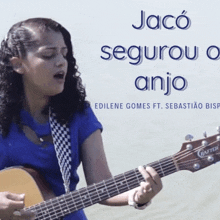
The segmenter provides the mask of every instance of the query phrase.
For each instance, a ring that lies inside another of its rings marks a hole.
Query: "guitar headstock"
[[[172,156],[179,170],[189,170],[193,172],[198,171],[219,161],[220,161],[220,135],[219,133],[215,135],[208,137],[206,137],[206,133],[204,133],[205,138],[194,141],[191,141],[192,137],[191,135],[187,135],[186,137],[189,141],[182,144],[181,150],[176,154]],[[220,127],[218,127],[218,132],[220,131]]]

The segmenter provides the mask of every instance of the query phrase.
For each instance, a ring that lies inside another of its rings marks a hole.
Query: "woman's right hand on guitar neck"
[[[34,213],[27,211],[22,210],[24,207],[24,201],[25,195],[23,194],[18,194],[7,192],[0,192],[0,220],[21,220],[34,219]]]

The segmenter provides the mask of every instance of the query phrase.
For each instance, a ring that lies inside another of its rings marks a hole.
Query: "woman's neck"
[[[28,111],[36,121],[40,123],[44,123],[48,121],[48,115],[43,114],[43,112],[47,106],[49,102],[49,97],[45,97],[36,95],[36,93],[33,95],[29,93],[27,93],[25,94],[24,109]]]

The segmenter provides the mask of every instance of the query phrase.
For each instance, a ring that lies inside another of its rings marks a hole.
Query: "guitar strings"
[[[127,191],[127,186],[124,191]],[[136,183],[134,187],[136,187],[137,186]],[[48,209],[48,208],[51,208],[47,206],[46,208]],[[68,205],[65,206],[67,207],[68,210]],[[106,182],[107,185],[109,184]],[[97,203],[99,200],[97,200]],[[139,176],[138,178],[140,178]],[[129,181],[131,181],[128,179]],[[57,207],[55,207],[56,209]],[[175,171],[172,171],[175,172]],[[139,174],[139,171],[138,174]],[[108,198],[108,197],[105,197]],[[53,208],[52,206],[51,207]],[[133,178],[133,176],[132,177]],[[97,185],[98,186],[98,184]],[[91,199],[93,199],[91,198]],[[41,214],[39,213],[39,214]],[[117,176],[116,176],[117,177]],[[142,176],[141,176],[142,177]],[[109,187],[109,186],[108,186]],[[110,193],[111,194],[111,193]],[[53,205],[53,204],[52,204]],[[44,211],[44,210],[43,210]]]
[[[59,208],[55,206],[54,208],[54,204],[50,204],[50,205],[46,207],[48,209],[52,207],[52,209],[57,208]],[[137,169],[135,169],[136,175],[138,175],[138,177],[139,178],[141,178],[142,181],[142,178],[144,177],[140,176],[139,175],[140,174]],[[127,175],[127,180],[130,181],[130,184],[132,183],[130,179],[131,179],[130,176]],[[131,184],[130,187],[131,188],[133,188],[139,185],[139,182],[137,185],[135,182],[135,185],[131,187]],[[120,188],[124,191],[127,191],[129,188],[125,187],[127,188]],[[100,183],[96,185],[96,189],[97,187],[99,191],[99,185],[103,183]],[[124,176],[120,174],[121,175],[119,175],[114,177],[117,178],[121,176],[121,177]],[[107,180],[105,184],[109,187],[108,181]],[[76,195],[76,197],[74,199],[78,197],[80,197]],[[110,192],[108,193],[112,194],[112,192]],[[97,200],[96,202],[97,202],[101,200]],[[68,208],[68,205],[65,206]],[[45,212],[45,209],[42,211]],[[130,171],[126,172],[126,173],[130,173],[128,172]],[[133,174],[132,177],[134,179]],[[138,181],[140,182],[141,182],[139,179]],[[104,198],[106,199],[109,197]],[[38,215],[39,217],[40,212]],[[175,172],[175,170],[172,171]],[[114,184],[111,185],[114,186]],[[119,194],[117,193],[116,193],[114,194]],[[45,205],[45,204],[46,203],[42,204]],[[169,159],[170,161],[170,156]],[[102,199],[104,199],[103,197]],[[135,180],[137,181],[136,179]],[[102,188],[102,185],[101,186]],[[84,202],[85,204],[85,201]],[[58,205],[59,207],[59,204]],[[77,207],[77,204],[76,205]]]
[[[176,156],[180,156],[178,155],[182,156],[180,155],[185,152],[189,152],[190,154],[190,151],[186,148],[185,150],[181,151],[176,154],[174,155]],[[216,134],[218,135],[215,135],[209,138],[215,138],[220,134]],[[219,142],[216,140],[209,145],[211,145],[217,143],[215,142]],[[198,147],[197,147],[193,149],[194,151],[194,152],[198,150]],[[206,147],[205,145],[204,147]],[[201,141],[202,143],[202,140]],[[189,141],[189,143],[190,143],[190,142]],[[201,147],[201,146],[200,145],[200,147]],[[203,146],[202,145],[202,147],[203,147]]]
[[[196,147],[196,148],[190,151],[187,149],[184,150],[177,153],[178,154],[173,155],[174,158],[172,159],[179,163],[178,161],[185,158],[193,153],[194,153],[200,149],[205,148],[205,146],[199,146],[201,147]],[[219,135],[215,135],[210,138],[215,138]],[[218,141],[216,141],[211,144],[211,145],[216,143]],[[159,167],[155,167],[156,169],[158,168],[159,170]],[[150,163],[149,165],[151,165]]]
[[[164,161],[160,161],[159,164],[161,165],[153,166],[156,163],[147,164],[157,170],[158,170],[158,174],[163,177],[165,172],[167,176],[168,175],[172,173],[176,172],[176,168],[174,169],[175,168],[170,169],[169,165],[175,164],[169,159],[172,157],[167,157],[169,161],[170,162]],[[142,175],[139,173],[137,167],[136,169],[132,171],[137,172],[136,177],[132,174],[131,173],[132,176],[127,175],[126,179],[125,177],[124,177],[126,181],[130,181],[129,184],[132,184],[131,179],[133,182],[135,178],[134,185],[128,185],[123,188],[120,188],[121,191],[125,190],[126,192],[129,188],[133,188],[140,184],[135,183],[137,182],[136,178],[138,178],[138,182],[141,182],[143,179]],[[111,179],[106,181],[104,181],[106,186],[108,187],[108,188],[112,186],[113,187],[113,192],[107,190],[107,187],[106,190],[109,194],[108,196],[112,195],[112,193],[115,193],[115,195],[119,194],[120,192],[116,184],[115,179],[119,177],[121,178],[124,174],[120,174]],[[194,152],[198,151],[198,149],[202,149],[206,146],[200,146],[190,152],[187,149],[174,155],[176,158],[174,159],[180,160],[186,157]],[[67,203],[66,199],[71,199],[71,201],[74,200],[75,206],[77,210],[77,204],[75,203],[75,199],[79,197],[81,198],[83,204],[82,208],[91,205],[90,203],[86,205],[84,200],[83,201],[79,192],[87,188],[83,188],[79,190],[77,190],[77,191],[79,195],[74,198],[71,193],[71,197],[63,199],[65,202],[65,208],[70,210],[71,208]],[[45,200],[44,204],[45,206],[46,207],[42,207],[47,209],[48,212],[51,208],[55,210],[56,209],[60,207],[61,208],[60,212],[63,214],[66,214],[62,212],[62,208],[59,202],[54,206],[54,204],[53,204],[55,200],[49,202],[52,204],[47,205]],[[96,193],[96,199],[98,194],[97,188],[99,191],[98,186],[102,183],[98,183],[97,185],[96,183],[96,190],[92,189],[97,192],[95,193],[91,193],[87,195],[90,199],[93,205],[94,203],[94,198],[91,197],[95,195]],[[178,164],[191,164],[196,161],[198,161],[198,159],[194,159],[187,162],[181,162]],[[167,174],[167,170],[166,172],[163,168],[163,171],[160,171],[161,167],[159,166],[164,166],[164,164],[169,167],[164,169],[168,169],[171,173]],[[95,202],[98,202],[105,199],[99,197],[99,199]],[[44,212],[42,213],[38,212],[38,217],[41,213],[45,215],[45,210],[41,210]],[[35,205],[35,208],[40,207],[40,203],[39,205]],[[108,182],[113,180],[114,182],[112,183],[110,182],[110,186]],[[90,185],[87,189],[88,192],[89,190]],[[129,171],[125,173],[129,173],[131,171]],[[103,188],[102,184],[100,188]],[[55,217],[57,217],[55,212]],[[166,158],[162,159],[165,160]],[[107,196],[106,199],[108,198]]]
[[[196,159],[180,162],[179,164],[186,166],[184,165],[189,164],[190,164],[194,163],[198,161],[200,161],[202,160],[198,158],[194,158]],[[207,159],[209,157],[207,156],[202,159]],[[215,155],[219,155],[220,153],[215,153]]]
[[[56,216],[51,216],[54,217],[58,217]],[[138,173],[139,175],[139,172]],[[136,186],[136,185],[135,184],[135,186]],[[126,189],[127,191],[127,188]],[[67,207],[68,207],[68,206],[67,205]],[[74,211],[74,210],[73,209],[73,211]],[[61,212],[62,214],[62,211]],[[41,219],[42,219],[42,218],[41,217]]]
[[[58,217],[55,215],[53,216],[49,215],[52,217]],[[41,217],[40,219],[42,219]],[[55,206],[55,208],[56,208],[56,207]],[[73,211],[74,211],[74,210],[73,209]],[[61,212],[62,214],[62,211]],[[44,217],[44,219],[45,219],[45,218]]]
[[[106,196],[106,198],[107,198],[107,197]]]
[[[207,146],[199,146],[201,147],[196,147],[196,148],[190,151],[188,149],[182,150],[184,151],[179,152],[176,154],[174,156],[175,161],[177,161],[179,163],[178,161],[185,158],[190,155],[192,155],[192,153],[194,153],[199,150],[204,148]],[[216,141],[212,143],[210,144],[212,145],[214,144],[218,141]],[[216,135],[214,136],[212,137],[214,137],[218,136]]]
[[[199,150],[206,148],[206,146],[200,146],[192,150],[187,152],[185,154],[184,153],[182,157],[182,155],[177,155],[180,157],[175,157],[176,160],[180,160],[187,157],[188,156],[198,151]],[[219,141],[213,141],[215,142],[211,143],[211,145],[215,144]]]
[[[39,215],[41,213],[38,213],[38,217]],[[43,217],[39,218],[42,219],[42,218]],[[107,197],[106,196],[106,198],[107,198]],[[50,207],[49,206],[49,208],[50,208]]]
[[[55,206],[56,207],[54,207],[54,203],[53,205],[52,203],[53,207],[50,205],[50,207],[47,206],[46,208],[48,209],[51,208],[51,207],[53,208],[51,209],[55,208],[59,208]],[[135,182],[135,185],[131,187],[131,186],[130,184],[130,188],[133,188],[139,185],[140,184],[136,184]],[[123,191],[127,191],[128,190],[127,187],[125,189],[121,188]],[[131,177],[127,177],[127,180],[130,181],[132,180],[128,179]],[[108,182],[108,181],[104,184],[109,185]],[[119,175],[114,178],[117,178],[119,176],[121,175]],[[99,185],[98,183],[96,188],[98,188],[98,184]],[[97,200],[96,202],[100,201],[101,200]],[[74,199],[78,197],[79,196],[75,197]],[[115,193],[116,195],[119,193]],[[104,198],[106,199],[109,197]],[[68,208],[67,204],[66,207]],[[38,215],[39,217],[40,212]],[[136,171],[138,171],[137,168]],[[140,176],[141,178],[143,177],[141,176]],[[115,184],[111,185],[114,186],[114,185]],[[112,194],[112,192],[109,193]],[[134,180],[133,176],[132,177]],[[91,199],[93,200],[92,197]],[[43,212],[45,211],[44,209]],[[104,199],[103,197],[102,199]],[[89,203],[88,205],[90,205]],[[139,175],[139,172],[138,173]],[[140,180],[139,181],[140,183]],[[76,205],[77,207],[77,204]]]

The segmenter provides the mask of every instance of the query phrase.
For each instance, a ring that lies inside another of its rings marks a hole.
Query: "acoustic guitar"
[[[58,219],[76,211],[84,208],[137,187],[144,180],[137,168],[115,176],[111,178],[89,186],[54,198],[47,185],[42,179],[38,173],[30,169],[16,168],[8,168],[0,172],[0,191],[7,191],[17,193],[25,193],[25,210],[35,211],[36,215],[35,219],[40,220],[51,220]],[[189,141],[182,144],[181,150],[177,153],[173,155],[154,162],[143,167],[149,166],[153,167],[158,173],[161,178],[181,170],[188,170],[193,172],[198,171],[220,160],[220,134],[215,135],[191,142],[191,136],[188,136]]]

